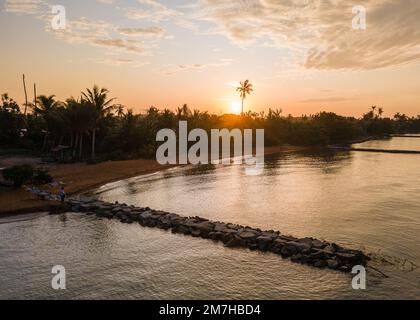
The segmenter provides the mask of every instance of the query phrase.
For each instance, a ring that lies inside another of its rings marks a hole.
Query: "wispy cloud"
[[[115,4],[116,2],[116,0],[96,0],[96,2],[104,4]]]
[[[155,23],[165,21],[172,17],[183,15],[179,11],[172,9],[157,1],[151,0],[138,0],[140,7],[133,7],[125,8],[124,10],[126,18],[134,20],[150,21]]]
[[[66,18],[66,29],[54,30],[51,26],[52,15],[51,10],[51,6],[47,1],[41,0],[6,0],[5,5],[5,12],[16,14],[34,15],[36,18],[45,22],[45,31],[53,35],[57,39],[69,43],[74,43],[106,47],[120,53],[140,54],[145,55],[154,45],[145,43],[145,40],[141,40],[133,39],[133,36],[148,38],[154,37],[150,41],[155,41],[155,39],[164,37],[166,33],[164,29],[160,27],[138,28],[130,28],[118,27],[109,22],[82,17],[75,19]],[[96,1],[109,4],[115,2],[109,0]]]
[[[244,0],[233,2],[228,2],[220,0],[199,0],[198,5],[194,6],[194,16],[197,21],[205,21],[214,23],[215,27],[206,31],[216,34],[224,35],[236,44],[245,45],[259,45],[268,38],[274,46],[291,48],[301,55],[302,64],[307,68],[324,69],[374,69],[404,64],[420,60],[420,0],[365,0],[362,4],[367,8],[367,30],[352,30],[352,8],[356,3],[337,0],[290,0],[286,1],[270,0]]]
[[[156,37],[160,38],[165,36],[166,32],[164,28],[158,27],[150,27],[146,28],[118,28],[117,31],[121,34],[127,36],[148,37]]]
[[[328,103],[335,102],[335,103],[339,102],[343,102],[352,101],[356,99],[354,98],[336,96],[338,97],[334,97],[316,98],[311,98],[298,101],[300,103],[308,103],[312,104],[315,103]]]
[[[166,66],[164,70],[161,71],[166,75],[172,75],[181,72],[197,70],[202,70],[213,67],[223,67],[228,66],[232,63],[233,59],[222,59],[218,62],[212,63],[208,63],[200,64],[202,63],[186,64],[170,65]]]
[[[106,57],[108,58],[100,59],[91,59],[91,61],[96,63],[103,64],[111,66],[128,66],[132,68],[138,68],[144,66],[148,64],[147,62],[140,62],[136,60],[132,59],[128,59],[115,57]]]
[[[4,8],[6,12],[18,14],[37,14],[41,13],[47,4],[44,1],[40,0],[6,0],[4,4]]]

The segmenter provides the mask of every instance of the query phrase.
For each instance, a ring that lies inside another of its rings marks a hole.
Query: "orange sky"
[[[60,99],[79,95],[81,90],[94,84],[107,87],[120,103],[140,112],[150,106],[174,108],[187,102],[190,107],[217,113],[233,111],[232,107],[239,99],[234,86],[238,81],[248,79],[254,84],[255,90],[245,103],[245,110],[261,111],[270,108],[282,108],[285,114],[312,114],[322,110],[331,111],[341,114],[359,116],[373,105],[382,106],[389,117],[398,112],[414,115],[420,114],[420,0],[365,0],[367,26],[365,30],[353,30],[352,25],[352,5],[347,1],[305,1],[243,0],[235,2],[217,0],[175,1],[133,0],[62,1],[66,10],[66,29],[52,30],[51,3],[45,0],[5,0],[0,3],[0,32],[2,40],[0,89],[1,93],[7,92],[21,104],[24,100],[21,77],[25,72],[31,98],[33,82],[37,82],[38,94],[55,94]]]

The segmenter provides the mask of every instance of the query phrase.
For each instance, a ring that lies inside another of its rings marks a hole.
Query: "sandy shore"
[[[116,161],[105,162],[93,165],[88,165],[83,163],[71,164],[61,164],[45,165],[49,170],[55,181],[64,183],[67,195],[72,195],[88,191],[96,188],[108,183],[141,175],[148,174],[171,168],[173,165],[167,165],[163,166],[159,164],[154,160],[138,159],[139,160]],[[18,190],[0,191],[0,214],[11,214],[26,213],[40,211],[48,211],[51,207],[57,204],[36,199],[33,195],[23,189]],[[272,154],[282,152],[289,152],[303,150],[303,147],[287,146],[279,146],[277,147],[265,147],[265,154]],[[11,157],[3,160],[9,164],[20,164],[16,159]],[[44,188],[50,191],[58,193],[58,189],[50,188]],[[15,160],[12,163],[11,159]]]

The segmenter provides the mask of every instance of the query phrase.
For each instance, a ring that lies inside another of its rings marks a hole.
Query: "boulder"
[[[255,232],[249,231],[243,231],[238,234],[240,238],[241,238],[246,241],[253,240],[257,238],[257,234]]]
[[[216,222],[215,224],[214,222],[214,231],[219,232],[223,232],[223,230],[227,229],[227,225],[223,223]]]
[[[302,238],[297,240],[296,242],[306,244],[307,246],[312,247],[313,239],[311,238],[309,238],[305,237],[307,238]]]
[[[363,256],[360,253],[356,252],[338,252],[335,254],[338,259],[346,264],[351,264],[355,265],[358,264],[362,264],[364,259],[363,260]]]
[[[315,239],[313,240],[312,241],[312,246],[315,248],[322,249],[326,247],[326,244],[323,242],[319,240]]]
[[[199,237],[200,235],[200,230],[196,229],[191,231],[191,235],[194,237]]]
[[[333,269],[337,269],[339,267],[339,263],[335,260],[331,259],[329,259],[326,261],[327,263],[328,268]]]
[[[319,268],[323,268],[327,266],[327,264],[325,260],[315,260],[313,266]]]
[[[287,246],[293,246],[295,247],[297,252],[309,252],[309,251],[311,248],[311,246],[306,243],[296,242],[292,242],[292,241],[287,243]]]
[[[221,232],[210,232],[209,234],[209,238],[213,239],[211,240],[219,241],[223,239],[224,234]]]
[[[297,247],[292,245],[286,244],[281,248],[280,252],[282,256],[283,257],[288,258],[286,257],[290,257],[298,253],[298,251]]]
[[[194,225],[194,229],[195,228],[203,232],[209,233],[209,232],[213,231],[214,225],[214,224],[208,221],[202,221],[204,222],[200,222]]]
[[[243,244],[242,243],[240,238],[236,236],[232,236],[226,243],[225,241],[225,246],[228,247],[239,247]]]
[[[265,251],[269,249],[272,243],[272,237],[268,236],[260,236],[256,238],[258,244],[258,248],[263,251]]]

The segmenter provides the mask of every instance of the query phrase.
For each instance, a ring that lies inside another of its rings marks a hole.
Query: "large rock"
[[[226,243],[225,241],[225,246],[228,247],[238,247],[242,246],[242,242],[240,238],[237,236],[232,236]]]
[[[255,232],[251,231],[243,231],[238,234],[240,238],[241,238],[246,241],[248,241],[256,239],[258,235]]]
[[[333,269],[337,269],[339,267],[339,263],[335,260],[333,259],[329,259],[326,261],[327,263],[328,268]]]
[[[315,239],[312,240],[312,245],[313,247],[318,249],[322,249],[326,247],[326,244],[323,242],[319,240]]]
[[[287,246],[292,246],[296,248],[297,252],[300,252],[305,253],[310,251],[311,247],[312,246],[306,243],[296,242],[289,242],[288,241]]]
[[[295,242],[306,244],[308,246],[310,247],[308,248],[312,247],[313,239],[311,238],[303,238],[299,239]]]
[[[271,247],[272,241],[273,238],[269,236],[260,236],[256,238],[258,244],[258,248],[262,251],[266,251],[267,250]]]
[[[282,257],[287,258],[292,256],[298,253],[298,251],[296,247],[295,246],[286,244],[281,248],[280,252],[282,256]]]
[[[211,240],[219,241],[223,240],[224,234],[225,233],[219,232],[210,232],[209,234],[209,238],[213,239]]]
[[[191,235],[194,237],[199,237],[201,232],[199,231],[201,230],[196,229],[191,231]]]
[[[194,227],[195,228],[203,232],[207,232],[208,233],[212,231],[213,231],[214,225],[214,224],[208,221],[204,221],[195,224]]]
[[[287,241],[278,238],[274,240],[271,247],[271,251],[278,254],[281,253],[281,249],[287,244]]]
[[[338,252],[335,254],[338,259],[346,264],[351,264],[355,265],[360,264],[364,264],[365,262],[364,256],[361,253],[357,252]]]

